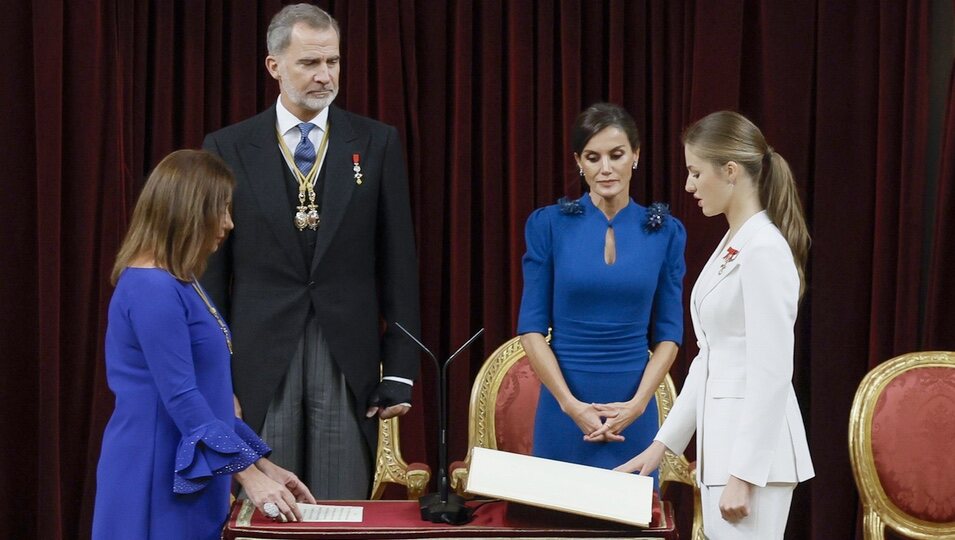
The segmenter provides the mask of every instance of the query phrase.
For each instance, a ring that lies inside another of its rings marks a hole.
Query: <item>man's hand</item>
[[[406,414],[411,406],[412,386],[403,382],[388,380],[381,380],[369,398],[365,417],[371,417],[377,414],[381,419],[385,419]]]

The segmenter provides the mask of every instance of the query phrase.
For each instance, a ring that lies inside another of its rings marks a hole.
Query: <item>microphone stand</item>
[[[466,506],[463,498],[456,494],[450,492],[447,455],[448,449],[447,433],[448,427],[448,390],[447,371],[453,359],[483,333],[484,329],[480,329],[460,347],[442,364],[426,346],[399,323],[393,323],[420,347],[433,361],[437,372],[438,392],[438,421],[439,425],[438,446],[437,492],[422,496],[419,501],[422,520],[434,523],[444,523],[456,525],[466,524],[472,520],[472,509]]]

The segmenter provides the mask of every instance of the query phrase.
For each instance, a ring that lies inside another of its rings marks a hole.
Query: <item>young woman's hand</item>
[[[721,514],[724,520],[733,523],[737,522],[750,515],[750,504],[753,485],[736,477],[731,475],[728,480],[719,501],[719,506]]]
[[[636,472],[641,475],[645,476],[650,474],[657,469],[665,456],[666,448],[664,444],[655,440],[642,452],[623,464],[613,469],[616,471],[627,472],[631,473]]]

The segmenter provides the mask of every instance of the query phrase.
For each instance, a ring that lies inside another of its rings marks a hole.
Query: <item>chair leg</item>
[[[865,540],[884,540],[884,524],[876,512],[870,509],[864,509],[863,525],[864,537]]]
[[[703,523],[702,508],[701,495],[699,486],[694,483],[693,487],[694,511],[693,524],[691,538],[693,540],[706,540],[706,539],[703,529]]]

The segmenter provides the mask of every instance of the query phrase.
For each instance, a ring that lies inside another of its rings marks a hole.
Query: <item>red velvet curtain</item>
[[[955,222],[951,217],[955,209],[955,59],[952,63],[946,114],[940,154],[941,158],[935,211],[936,215],[928,289],[924,348],[928,350],[955,350],[955,311],[952,307],[955,303],[955,279],[952,279],[952,272],[955,266]]]
[[[606,99],[628,107],[645,139],[632,193],[637,202],[666,201],[688,228],[686,292],[726,226],[722,219],[704,219],[683,191],[685,172],[679,135],[684,126],[714,109],[733,108],[751,116],[795,169],[814,237],[808,287],[800,318],[795,383],[807,422],[818,478],[797,489],[790,529],[791,538],[850,538],[857,530],[857,500],[848,462],[846,431],[851,400],[860,378],[876,363],[926,343],[952,349],[955,289],[943,273],[951,264],[952,221],[947,218],[955,192],[955,85],[951,93],[935,224],[923,231],[925,174],[927,16],[930,0],[829,2],[752,0],[686,1],[411,1],[320,1],[341,23],[344,38],[341,106],[399,127],[409,160],[421,275],[424,341],[446,354],[482,326],[487,334],[452,370],[451,459],[464,456],[469,385],[484,356],[513,334],[520,297],[524,221],[533,208],[582,192],[568,143],[569,127],[581,107]],[[7,9],[0,23],[0,43],[13,53],[0,95],[8,106],[0,120],[3,228],[0,345],[6,373],[0,379],[0,435],[10,442],[0,474],[0,527],[15,537],[80,538],[88,536],[100,439],[113,402],[105,383],[102,353],[109,271],[137,193],[149,169],[171,149],[199,146],[205,133],[253,114],[273,103],[278,89],[264,70],[264,40],[268,19],[286,2],[63,0],[36,0],[23,9]],[[434,464],[433,368],[424,364],[412,414],[402,422],[405,457]],[[696,350],[688,320],[685,347],[671,373],[681,381]],[[924,325],[919,317],[922,288],[930,290]],[[921,253],[927,234],[936,236],[933,253]],[[923,261],[931,261],[928,284],[920,282]]]

